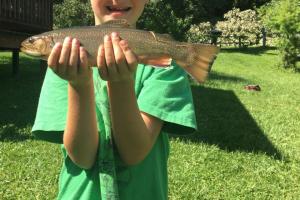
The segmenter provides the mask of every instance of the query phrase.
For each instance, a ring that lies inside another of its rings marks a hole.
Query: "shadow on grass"
[[[197,87],[192,87],[192,88],[197,116],[198,126],[199,131],[195,134],[181,139],[193,142],[202,142],[213,145],[216,145],[220,148],[227,151],[242,151],[247,152],[262,153],[277,159],[283,159],[281,154],[267,137],[234,93],[235,92],[216,89]]]
[[[30,58],[21,56],[20,59],[20,72],[18,76],[14,77],[12,76],[11,71],[10,54],[6,54],[0,53],[0,115],[0,141],[23,141],[32,138],[30,131],[30,129],[33,124],[36,112],[38,101],[40,91],[44,75],[41,72],[39,65],[39,61],[31,59]]]
[[[17,142],[24,141],[28,139],[33,139],[33,137],[30,133],[29,135],[30,129],[26,128],[21,128],[13,124],[9,124],[7,125],[2,125],[0,128],[0,141],[7,142]]]
[[[272,50],[276,50],[276,47],[249,47],[245,48],[222,48],[221,52],[236,53],[240,53],[256,55],[265,54],[265,53],[269,54],[273,54],[274,53],[266,52],[267,51]]]

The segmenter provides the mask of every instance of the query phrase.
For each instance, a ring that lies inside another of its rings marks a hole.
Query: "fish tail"
[[[200,83],[205,81],[211,68],[214,61],[218,52],[219,52],[219,48],[217,46],[201,44],[181,44],[176,46],[179,48],[177,48],[180,53],[178,51],[179,58],[175,59],[178,64],[189,74]]]

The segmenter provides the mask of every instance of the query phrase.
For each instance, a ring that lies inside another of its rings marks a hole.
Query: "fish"
[[[112,20],[100,25],[92,26],[83,26],[59,29],[39,34],[28,38],[21,43],[20,50],[30,56],[42,59],[47,60],[55,43],[59,42],[62,43],[67,36],[78,39],[80,42],[80,46],[83,46],[87,50],[88,56],[88,64],[93,67],[97,65],[97,53],[100,44],[103,44],[103,39],[105,35],[109,35],[113,32],[117,32],[121,39],[127,40],[129,46],[136,55],[139,63],[149,65],[155,67],[164,67],[166,68],[171,65],[172,59],[184,70],[199,83],[203,83],[206,79],[219,50],[218,46],[198,43],[179,42],[175,40],[168,34],[160,34],[150,31],[137,29],[133,27],[124,19],[119,19],[117,20]]]

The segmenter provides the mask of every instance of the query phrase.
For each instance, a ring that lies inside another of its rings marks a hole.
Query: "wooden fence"
[[[53,13],[52,6],[52,0],[0,0],[0,29],[20,32],[31,33],[37,33],[42,31],[46,31],[52,29],[52,11]]]

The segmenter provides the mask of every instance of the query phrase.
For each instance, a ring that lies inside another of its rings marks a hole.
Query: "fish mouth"
[[[30,56],[36,57],[43,56],[41,52],[34,47],[31,43],[30,40],[28,41],[23,41],[21,44],[20,50],[24,53]]]
[[[20,50],[26,54],[30,56],[37,57],[43,56],[44,55],[39,52],[25,48],[26,47],[21,47]]]
[[[50,53],[54,43],[53,38],[52,36],[33,36],[23,41],[20,46],[20,50],[26,54],[30,56],[37,57],[41,57],[48,56]]]

